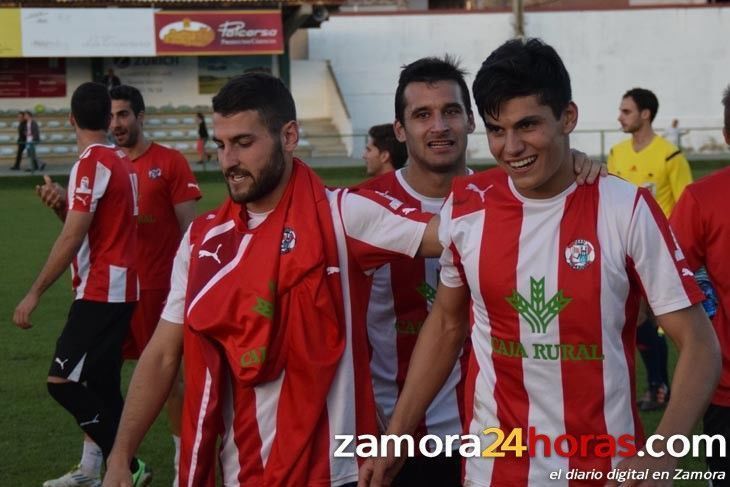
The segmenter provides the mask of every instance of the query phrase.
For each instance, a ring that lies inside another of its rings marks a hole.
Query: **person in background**
[[[198,122],[198,136],[197,143],[196,147],[199,159],[196,163],[202,164],[208,162],[210,159],[210,155],[206,149],[206,145],[209,139],[209,135],[206,124],[204,115],[200,112],[196,113],[196,118]]]
[[[405,143],[398,140],[394,131],[393,124],[383,124],[373,126],[369,129],[368,136],[368,141],[362,157],[366,163],[366,172],[368,177],[376,177],[399,169],[403,167],[407,161],[408,155]]]
[[[18,124],[17,151],[14,165],[9,168],[12,170],[19,170],[23,152],[25,151],[27,137],[26,132],[26,125],[27,125],[24,111],[20,111],[17,116],[18,118]]]
[[[121,81],[119,77],[115,75],[113,68],[109,68],[106,75],[103,77],[101,82],[106,86],[108,90],[112,90],[111,89],[121,85]]]
[[[678,148],[681,148],[681,137],[687,134],[689,132],[686,130],[681,130],[679,127],[679,120],[675,118],[671,121],[671,126],[664,130],[664,137]]]
[[[27,154],[31,162],[31,167],[25,170],[28,172],[32,172],[45,169],[46,164],[42,162],[39,164],[36,153],[36,144],[40,142],[40,132],[38,123],[33,118],[33,113],[28,110],[25,113],[25,119],[26,141],[25,140]]]
[[[633,88],[625,93],[620,104],[618,120],[624,132],[631,134],[631,138],[625,140],[612,147],[607,160],[609,172],[617,175],[636,185],[649,189],[664,213],[668,217],[685,187],[692,182],[692,174],[688,162],[678,147],[656,133],[652,126],[659,107],[658,99],[652,91],[641,88]],[[668,346],[663,333],[657,326],[651,314],[637,329],[637,338],[639,350],[647,372],[648,388],[645,394],[639,401],[639,408],[644,411],[665,408],[670,394],[668,367]]]

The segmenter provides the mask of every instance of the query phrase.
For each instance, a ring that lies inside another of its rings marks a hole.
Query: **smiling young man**
[[[497,445],[494,456],[467,458],[465,472],[467,486],[567,485],[569,480],[551,480],[550,472],[572,468],[605,473],[621,461],[615,451],[606,456],[592,450],[598,435],[634,435],[640,449],[642,433],[633,401],[633,373],[634,333],[641,288],[659,320],[681,350],[674,381],[675,393],[656,432],[665,435],[689,433],[709,397],[718,376],[718,345],[704,312],[694,304],[704,298],[690,277],[681,271],[686,265],[657,206],[647,192],[613,177],[602,178],[597,185],[577,186],[571,164],[569,135],[577,124],[578,110],[572,100],[569,75],[554,49],[538,40],[510,40],[487,57],[474,81],[473,94],[486,126],[490,149],[501,168],[457,179],[442,210],[439,237],[445,250],[441,258],[440,284],[432,311],[420,332],[406,381],[387,433],[411,434],[451,371],[469,331],[469,310],[475,319],[471,334],[473,351],[467,385],[467,432],[480,438],[480,452],[489,445]],[[531,426],[550,443],[563,434],[590,445],[585,455],[564,456],[546,453],[542,441],[529,453],[512,448],[523,446]],[[360,485],[388,485],[403,461],[391,456],[366,463],[361,470]],[[622,461],[621,468],[671,469],[676,460],[666,456],[660,459],[636,456]],[[483,435],[486,428],[498,428],[511,442],[496,444],[494,434]]]

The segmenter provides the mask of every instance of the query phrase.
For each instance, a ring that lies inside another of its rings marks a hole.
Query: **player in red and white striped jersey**
[[[106,87],[96,83],[84,83],[75,90],[71,100],[71,123],[74,127],[81,155],[70,173],[67,205],[56,211],[65,223],[44,267],[27,295],[15,310],[14,321],[21,328],[30,328],[30,316],[44,291],[61,275],[67,265],[71,265],[75,295],[66,324],[57,342],[54,358],[48,374],[48,389],[51,396],[73,415],[80,427],[101,449],[104,459],[110,454],[123,404],[120,388],[121,376],[121,348],[139,292],[135,255],[136,250],[137,180],[129,160],[119,148],[106,145],[106,131],[109,125],[111,103]],[[99,482],[99,473],[79,467],[58,479],[47,481],[43,486],[91,485]],[[139,469],[135,459],[133,468]]]
[[[467,430],[489,444],[495,437],[481,435],[484,429],[497,426],[507,435],[515,429],[534,427],[553,442],[560,434],[581,435],[635,435],[641,443],[642,433],[634,403],[634,337],[639,301],[643,292],[663,327],[681,348],[674,382],[675,392],[656,432],[664,435],[689,434],[718,378],[718,345],[705,315],[696,305],[702,298],[660,210],[649,194],[611,176],[594,185],[577,187],[570,163],[569,135],[577,123],[577,108],[571,100],[570,79],[556,51],[536,39],[508,41],[488,57],[474,81],[474,95],[486,125],[491,151],[502,168],[455,180],[452,192],[442,211],[439,236],[443,246],[441,281],[434,307],[421,332],[401,398],[392,417],[389,433],[400,434],[412,432],[426,407],[447,376],[469,331],[466,308],[470,298],[475,322],[471,335],[474,353],[470,364],[467,400],[471,416]],[[546,455],[539,444],[536,451],[519,455],[504,449],[505,457],[468,458],[465,471],[466,485],[483,486],[569,484],[570,480],[550,480],[549,473],[561,469],[597,470],[605,473],[613,467],[658,470],[672,469],[677,459],[639,456],[623,460],[590,452],[585,456]],[[390,458],[368,463],[361,473],[361,485],[380,485],[397,471],[399,460]]]
[[[250,73],[232,80],[214,99],[214,125],[221,163],[231,197],[220,208],[194,221],[179,250],[173,271],[173,287],[163,317],[135,370],[105,484],[122,485],[129,481],[128,461],[158,411],[176,372],[184,336],[185,346],[185,396],[180,485],[214,486],[219,435],[224,485],[345,485],[358,479],[355,458],[334,459],[334,435],[376,432],[374,403],[368,366],[365,317],[370,282],[367,272],[391,260],[416,254],[429,217],[400,202],[372,193],[325,189],[310,169],[292,157],[299,137],[292,97],[280,80],[261,73]],[[439,244],[421,250],[437,256]]]
[[[408,167],[362,183],[359,187],[375,190],[404,202],[409,206],[435,215],[439,212],[449,191],[453,177],[472,173],[466,168],[466,149],[468,135],[474,128],[469,91],[462,72],[452,59],[423,58],[404,67],[400,76],[396,96],[395,130],[399,139],[405,142],[409,155]],[[418,333],[432,305],[438,283],[439,259],[416,258],[411,260],[404,259],[382,267],[374,275],[368,314],[368,333],[372,350],[371,367],[376,402],[382,409],[386,421],[391,415],[399,393],[402,389]],[[416,435],[434,434],[441,437],[462,433],[464,418],[464,382],[470,346],[468,341],[459,360],[418,426]],[[407,460],[394,484],[401,486],[432,484],[442,486],[461,485],[461,459],[457,454],[449,458],[444,454],[433,458],[419,457]],[[592,181],[598,174],[600,163],[584,164],[585,158],[579,155],[575,168]]]

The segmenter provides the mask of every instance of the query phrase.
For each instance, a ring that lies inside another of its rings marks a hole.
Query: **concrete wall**
[[[297,106],[297,115],[299,119],[331,119],[341,136],[350,155],[353,149],[352,128],[350,117],[338,92],[336,81],[332,76],[327,61],[291,60],[291,67],[292,93]]]
[[[579,129],[617,129],[617,108],[622,94],[631,87],[640,86],[652,89],[661,101],[655,128],[667,127],[673,117],[679,118],[683,127],[721,126],[721,95],[730,78],[730,8],[708,7],[703,8],[683,8],[545,12],[525,13],[526,35],[542,38],[558,50],[571,74],[575,100],[580,110]],[[425,56],[449,53],[459,56],[465,69],[474,74],[488,53],[512,36],[512,15],[507,13],[465,13],[453,14],[339,15],[309,33],[309,53],[311,59],[330,60],[352,117],[353,131],[363,133],[372,125],[393,120],[393,98],[400,66]],[[575,134],[574,144],[592,153],[599,153],[600,138],[594,134]],[[483,136],[476,135],[470,143],[476,157],[484,156]],[[610,145],[624,136],[617,131],[606,135],[606,145]],[[483,132],[483,125],[479,121],[477,130]]]

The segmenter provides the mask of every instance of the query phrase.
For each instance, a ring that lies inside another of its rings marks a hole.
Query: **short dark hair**
[[[634,88],[627,91],[623,96],[623,98],[632,98],[640,112],[646,109],[650,110],[650,121],[653,122],[658,111],[659,105],[658,99],[654,93],[647,89],[639,88]]]
[[[369,130],[368,135],[372,138],[373,144],[379,151],[385,151],[390,154],[391,162],[395,169],[399,169],[405,165],[408,156],[405,142],[400,142],[396,137],[392,123],[372,126]]]
[[[730,132],[730,85],[728,85],[723,94],[722,103],[724,107],[724,127],[726,131]]]
[[[572,94],[570,77],[560,57],[553,47],[536,38],[518,39],[507,41],[491,53],[482,64],[475,78],[472,90],[479,113],[486,124],[486,115],[498,118],[501,105],[514,98],[534,95],[538,97],[539,103],[550,107],[555,117],[559,118],[572,100]]]
[[[140,91],[135,87],[128,85],[120,85],[112,88],[109,92],[111,100],[121,100],[129,102],[131,108],[136,118],[140,114],[138,113],[145,111],[145,104]]]
[[[453,81],[457,83],[462,93],[462,101],[469,116],[473,115],[469,90],[464,78],[466,72],[459,67],[457,60],[447,54],[443,59],[435,57],[429,57],[423,58],[402,67],[395,96],[395,119],[404,124],[404,114],[406,105],[405,92],[408,85],[415,82],[423,82],[431,84],[441,81]]]
[[[258,112],[260,118],[271,134],[278,134],[284,125],[291,121],[296,119],[296,110],[294,101],[289,90],[280,79],[263,72],[249,72],[233,78],[227,82],[213,98],[212,103],[213,111],[225,117],[233,115],[240,112],[252,110]]]
[[[28,110],[26,110],[22,113],[24,113],[31,116],[32,118],[33,114],[32,111]]]
[[[106,86],[102,84],[93,82],[87,82],[80,85],[74,92],[71,98],[71,110],[78,128],[86,130],[107,130],[109,126],[111,118],[111,100]]]

